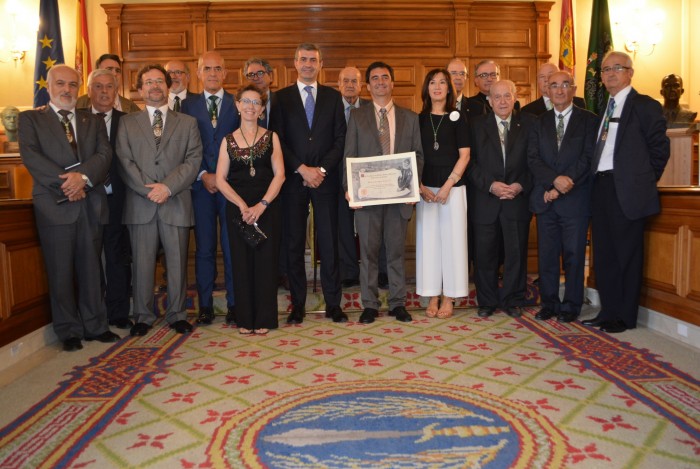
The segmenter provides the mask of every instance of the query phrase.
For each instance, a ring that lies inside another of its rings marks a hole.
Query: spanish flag
[[[76,38],[75,63],[75,68],[82,77],[82,82],[79,94],[83,95],[87,93],[87,79],[92,69],[91,64],[89,41],[86,16],[85,11],[85,4],[86,0],[78,0],[77,5]]]
[[[561,16],[560,37],[559,68],[574,75],[575,61],[575,43],[574,26],[572,4],[571,0],[563,0]]]

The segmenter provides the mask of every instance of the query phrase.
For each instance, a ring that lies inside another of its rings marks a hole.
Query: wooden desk
[[[19,154],[0,154],[0,199],[32,199],[32,186],[33,184],[31,176],[28,171],[23,165]]]

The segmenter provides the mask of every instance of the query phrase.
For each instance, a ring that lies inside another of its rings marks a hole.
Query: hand
[[[265,210],[266,207],[260,203],[258,203],[252,207],[248,207],[242,211],[242,219],[248,224],[252,224],[257,222],[260,218]]]
[[[419,192],[422,198],[425,202],[430,203],[435,202],[435,199],[436,195],[432,191],[422,184],[420,184],[419,188]]]
[[[567,176],[561,175],[557,176],[553,182],[554,187],[562,194],[566,194],[568,192],[573,188],[574,184],[573,180]]]
[[[68,201],[73,202],[84,199],[87,195],[85,191],[81,190],[74,195],[68,196]]]
[[[87,183],[83,179],[81,174],[77,172],[69,172],[58,176],[64,180],[63,184],[60,186],[64,194],[70,201],[79,200],[85,197],[84,189]],[[78,198],[74,198],[81,193],[83,194]]]
[[[553,202],[554,200],[558,199],[559,195],[559,192],[558,192],[554,189],[551,190],[544,193],[544,202],[547,203]]]
[[[443,185],[440,189],[435,196],[435,202],[445,205],[449,197],[450,191],[450,187]]]
[[[311,188],[318,188],[323,181],[326,175],[319,167],[310,167],[302,164],[297,170],[302,177],[304,181],[304,185]]]
[[[216,176],[214,173],[210,173],[204,172],[201,177],[201,180],[205,188],[209,193],[213,194],[219,191],[216,186]]]
[[[511,186],[499,181],[495,181],[491,186],[491,193],[500,199],[512,199],[514,196]]]
[[[151,183],[144,186],[152,190],[147,194],[147,198],[151,201],[157,204],[163,204],[168,201],[170,196],[170,192],[166,185],[161,183]]]

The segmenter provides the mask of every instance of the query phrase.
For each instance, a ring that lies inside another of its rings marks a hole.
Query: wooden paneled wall
[[[395,99],[399,104],[416,110],[420,109],[420,88],[426,72],[433,68],[445,66],[454,56],[464,59],[472,76],[474,65],[484,59],[494,59],[501,65],[502,77],[512,79],[517,85],[521,105],[536,98],[536,68],[551,57],[548,48],[549,11],[554,2],[496,2],[463,0],[422,2],[414,1],[329,1],[317,3],[262,0],[224,3],[199,2],[148,4],[103,4],[108,20],[110,51],[124,57],[124,90],[127,97],[141,101],[134,84],[137,71],[144,64],[179,59],[185,61],[193,73],[190,91],[201,91],[202,87],[194,75],[197,58],[206,50],[218,50],[227,60],[228,75],[224,86],[231,92],[245,82],[241,69],[245,61],[252,56],[264,57],[272,63],[275,70],[273,89],[284,87],[296,80],[293,58],[295,47],[302,42],[315,42],[321,47],[325,61],[319,82],[336,87],[338,71],[351,64],[363,70],[374,60],[383,60],[395,68]],[[470,95],[476,92],[470,78]]]

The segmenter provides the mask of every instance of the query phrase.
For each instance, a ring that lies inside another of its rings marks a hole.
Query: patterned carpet
[[[0,432],[0,467],[143,468],[460,468],[700,468],[700,382],[663,362],[648,352],[581,325],[534,321],[535,309],[527,309],[524,317],[516,320],[501,314],[485,319],[477,318],[474,309],[461,310],[450,320],[427,319],[416,311],[412,323],[401,323],[383,315],[371,326],[353,322],[334,324],[318,313],[308,314],[303,325],[284,327],[261,336],[242,336],[218,318],[212,326],[198,327],[189,336],[179,336],[161,324],[143,338],[123,340],[85,366],[75,368],[53,392]]]

